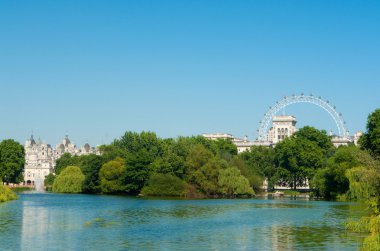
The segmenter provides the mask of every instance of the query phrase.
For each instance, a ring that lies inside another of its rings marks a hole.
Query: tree
[[[220,193],[219,185],[218,182],[219,176],[219,172],[221,169],[225,169],[228,167],[228,163],[223,159],[217,158],[219,157],[214,157],[207,162],[194,172],[193,177],[194,175],[194,182],[205,194],[209,196],[212,195],[216,195]]]
[[[331,155],[334,151],[334,147],[330,138],[325,130],[319,130],[313,127],[307,126],[304,127],[299,129],[294,135],[295,137],[299,138],[303,138],[309,141],[315,142],[323,151],[323,153],[327,156]]]
[[[323,169],[319,169],[311,182],[311,186],[312,186],[316,195],[330,199],[330,198],[334,198],[338,195],[342,195],[346,193],[349,189],[349,181],[346,175],[347,170],[357,166],[364,166],[368,168],[374,168],[378,165],[376,161],[370,156],[368,152],[361,150],[357,147],[353,145],[347,146],[340,146],[336,151],[333,156],[330,157],[327,162],[327,166]]]
[[[49,191],[51,190],[54,183],[54,181],[56,176],[54,174],[50,173],[50,174],[46,176],[44,182],[44,186],[47,188],[45,189]]]
[[[124,160],[120,158],[116,158],[116,159],[103,164],[99,172],[100,186],[102,192],[105,193],[118,193],[125,192],[125,182],[126,170]]]
[[[59,175],[61,171],[67,167],[68,166],[76,165],[78,164],[78,160],[77,156],[73,156],[69,153],[64,153],[61,157],[56,160],[56,163],[54,171],[56,175]]]
[[[99,171],[104,163],[103,158],[104,157],[93,154],[90,154],[88,155],[84,155],[76,157],[76,162],[78,167],[79,166],[82,172],[85,176],[85,180],[83,186],[83,191],[86,192],[95,193],[100,191],[99,175]]]
[[[379,158],[380,156],[380,109],[376,109],[375,111],[368,116],[366,128],[367,132],[363,134],[360,138],[359,143],[363,149],[368,150],[374,157]]]
[[[316,169],[323,167],[324,162],[325,158],[323,149],[319,146],[317,142],[308,139],[304,137],[298,137],[295,135],[285,139],[276,145],[275,149],[277,166],[287,171],[282,173],[286,174],[280,178],[293,186],[291,187],[295,190],[297,186],[305,184],[306,180],[311,180],[314,174]]]
[[[239,170],[237,168],[233,167],[227,167],[229,168],[219,170],[218,185],[220,186],[222,194],[235,197],[237,195],[254,195],[254,191],[253,191],[252,187],[250,187],[248,179],[241,175]]]
[[[275,153],[274,149],[270,147],[258,146],[252,146],[250,151],[246,151],[238,155],[237,158],[243,160],[248,168],[250,173],[255,174],[259,176],[267,178],[270,188],[273,188],[275,184],[278,180],[276,174],[277,170],[275,164]],[[246,172],[239,168],[243,175],[249,179],[251,184],[251,180],[246,176]],[[262,186],[262,181],[260,186],[255,188],[258,188]]]
[[[236,167],[244,177],[248,179],[250,186],[254,189],[252,190],[256,191],[260,190],[263,184],[263,176],[259,174],[258,173],[257,171],[246,164],[245,161],[239,158],[235,157],[230,161],[229,165],[233,167]]]
[[[6,139],[8,140],[3,140],[0,144],[0,179],[4,182],[9,183],[18,183],[23,181],[23,173],[25,161],[25,156],[24,147],[19,143],[11,139]]]
[[[55,179],[53,185],[53,189],[52,187],[53,192],[62,193],[81,193],[83,189],[83,183],[85,179],[85,177],[78,166],[69,166],[64,169],[61,172]]]
[[[173,175],[168,173],[164,174],[160,173],[155,173],[150,176],[146,186],[142,189],[142,194],[144,195],[157,196],[170,196],[181,197],[185,196],[186,184],[184,181],[177,177]]]
[[[194,173],[207,163],[208,163],[209,160],[213,158],[213,153],[202,145],[200,144],[196,144],[190,152],[187,157],[185,165],[186,165],[186,173],[188,174],[188,178],[190,181],[193,180]]]
[[[126,191],[134,194],[139,193],[146,183],[149,178],[151,172],[153,171],[151,166],[154,160],[154,159],[147,150],[143,148],[138,151],[139,152],[133,153],[128,153],[126,160],[126,176],[125,180],[126,184]]]

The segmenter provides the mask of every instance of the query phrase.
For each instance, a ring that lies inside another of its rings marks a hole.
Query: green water
[[[118,196],[80,195],[67,195],[44,193],[26,193],[20,195],[19,200],[0,204],[0,250],[358,250],[360,238],[344,229],[344,221],[352,217],[358,217],[361,213],[359,205],[351,203],[281,199],[272,200],[262,199],[232,200],[152,200]]]

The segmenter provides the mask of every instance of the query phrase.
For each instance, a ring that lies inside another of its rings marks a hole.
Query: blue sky
[[[23,143],[33,130],[35,137],[55,145],[68,132],[72,140],[79,145],[88,142],[93,145],[107,143],[129,130],[137,131],[152,130],[162,137],[176,137],[180,135],[195,135],[207,132],[227,132],[240,137],[247,135],[254,140],[259,122],[268,108],[285,95],[304,92],[320,96],[331,101],[343,115],[351,132],[364,129],[367,115],[380,105],[380,1],[374,1],[143,1],[59,1],[28,1],[0,0],[0,139],[13,138]],[[324,111],[311,105],[298,104],[287,108],[286,113],[297,116],[299,126],[312,125],[320,129],[336,130],[334,123]]]

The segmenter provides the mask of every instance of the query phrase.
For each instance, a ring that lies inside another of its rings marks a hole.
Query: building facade
[[[269,131],[267,137],[267,141],[271,143],[272,144],[276,144],[286,138],[289,137],[297,131],[296,124],[296,118],[293,116],[273,116],[272,122],[272,126]]]
[[[57,144],[55,149],[51,147],[52,146],[41,141],[42,140],[35,141],[33,135],[32,135],[30,139],[26,140],[24,148],[25,148],[25,156],[24,179],[25,184],[36,184],[37,181],[42,182],[48,174],[53,173],[55,165],[56,160],[61,157],[65,153],[69,153],[73,155],[99,154],[99,152],[93,147],[86,143],[85,145],[78,149],[69,139],[67,134],[61,143]]]

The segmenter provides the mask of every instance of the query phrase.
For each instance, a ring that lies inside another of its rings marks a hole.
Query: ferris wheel
[[[321,108],[327,112],[331,116],[335,123],[338,130],[338,135],[340,138],[349,139],[349,132],[345,125],[346,123],[343,118],[342,113],[338,113],[335,106],[331,105],[328,100],[323,100],[320,96],[318,97],[311,95],[313,94],[307,95],[302,94],[298,95],[293,94],[292,96],[286,96],[281,100],[276,102],[275,106],[269,107],[268,111],[264,114],[264,118],[260,121],[260,125],[258,131],[257,129],[258,135],[257,141],[266,141],[267,134],[273,117],[281,110],[290,105],[298,103],[308,103],[313,104]]]

